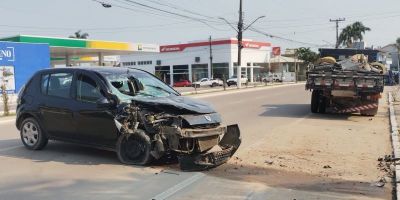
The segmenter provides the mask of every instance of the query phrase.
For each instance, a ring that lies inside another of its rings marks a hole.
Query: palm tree
[[[75,34],[68,37],[71,38],[82,39],[86,39],[90,36],[89,35],[88,33],[82,33],[81,29],[80,31],[79,29],[78,31],[74,33]]]
[[[360,41],[360,43],[363,39],[363,33],[364,35],[366,31],[370,31],[371,30],[370,28],[363,25],[362,22],[356,22],[352,24],[345,27],[340,34],[338,43],[344,45],[350,48],[354,41]]]
[[[344,45],[348,47],[350,47],[353,42],[353,36],[354,34],[351,26],[348,26],[344,28],[339,36],[339,38],[338,43]]]
[[[364,35],[366,31],[370,31],[371,30],[370,28],[365,26],[360,22],[356,22],[351,25],[355,35],[354,36],[354,40],[359,40],[361,42],[363,39],[363,33]]]

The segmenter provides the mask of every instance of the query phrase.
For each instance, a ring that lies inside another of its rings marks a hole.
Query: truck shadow
[[[309,104],[267,104],[262,106],[264,108],[264,112],[259,115],[259,116],[270,117],[275,117],[298,118],[307,118],[311,119],[330,120],[348,120],[349,117],[354,116],[361,116],[357,114],[343,114],[329,113],[321,114],[315,113],[311,113]]]

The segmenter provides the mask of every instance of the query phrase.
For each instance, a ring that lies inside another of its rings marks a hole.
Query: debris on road
[[[263,163],[269,164],[267,165],[271,165],[275,162],[271,160],[267,160]]]
[[[384,186],[386,182],[384,178],[381,178],[379,181],[371,183],[371,186],[379,187],[383,187]]]
[[[328,169],[333,168],[329,165],[327,165],[323,166],[324,169]]]

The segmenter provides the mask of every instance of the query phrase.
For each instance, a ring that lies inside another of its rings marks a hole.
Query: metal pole
[[[210,65],[211,75],[210,79],[214,78],[213,75],[213,62],[212,47],[212,38],[210,35],[209,39],[209,43],[210,57],[209,56],[210,60]]]
[[[241,88],[241,52],[243,47],[242,45],[243,27],[243,19],[242,4],[242,0],[240,0],[239,13],[238,31],[238,37],[237,35],[238,43],[238,58],[237,75],[237,87],[240,88]]]
[[[297,49],[294,49],[294,61],[295,75],[295,83],[299,82],[298,81],[298,77],[297,62]]]
[[[336,43],[335,48],[338,48],[339,46],[339,42],[338,44],[339,39],[339,35],[338,31],[339,27],[339,22],[344,21],[345,21],[345,18],[339,18],[337,19],[330,19],[330,22],[335,22],[336,24]]]

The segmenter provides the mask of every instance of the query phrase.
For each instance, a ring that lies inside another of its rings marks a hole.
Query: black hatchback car
[[[16,126],[20,131],[22,143],[29,149],[39,150],[45,147],[49,140],[57,140],[85,145],[116,151],[120,161],[126,164],[146,165],[153,160],[169,155],[177,156],[182,170],[200,170],[217,166],[224,163],[235,153],[241,142],[239,129],[237,125],[221,126],[221,119],[219,114],[207,103],[181,96],[178,92],[149,73],[138,69],[105,67],[92,67],[88,68],[68,68],[50,69],[39,71],[28,81],[19,94],[18,99]]]

